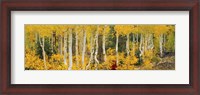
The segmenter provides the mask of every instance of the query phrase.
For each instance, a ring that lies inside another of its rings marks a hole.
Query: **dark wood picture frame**
[[[94,0],[34,0],[2,0],[1,3],[0,38],[0,88],[1,86],[0,93],[2,95],[30,95],[34,94],[39,95],[52,95],[63,94],[63,95],[67,94],[71,95],[78,94],[100,94],[98,95],[110,94],[114,95],[117,94],[122,95],[120,94],[135,95],[200,95],[200,80],[199,49],[199,22],[199,4],[200,0]],[[83,84],[43,84],[45,85],[39,84],[11,84],[11,23],[11,11],[60,11],[58,10],[67,11],[189,11],[189,23],[190,27],[189,34],[190,39],[189,44],[190,65],[189,70],[190,82],[188,85],[182,84]]]

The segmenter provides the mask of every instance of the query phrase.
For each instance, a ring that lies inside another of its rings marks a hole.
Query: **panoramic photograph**
[[[24,38],[25,54],[24,69],[27,70],[175,70],[175,25],[159,24],[96,24],[24,24]]]

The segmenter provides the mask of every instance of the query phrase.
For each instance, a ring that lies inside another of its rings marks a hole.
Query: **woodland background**
[[[56,25],[50,24],[25,24],[25,70],[175,70],[175,25],[65,25],[60,24]]]

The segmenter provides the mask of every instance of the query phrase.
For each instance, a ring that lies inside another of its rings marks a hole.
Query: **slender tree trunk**
[[[137,38],[136,36],[137,43],[137,45],[138,47],[138,43],[139,39],[138,41],[139,37],[138,33],[137,32]]]
[[[97,71],[98,67],[99,62],[97,58],[98,50],[98,29],[97,29],[95,37],[96,41],[96,45],[95,54],[95,61],[96,65],[96,69]],[[98,25],[98,27],[99,27],[99,26]]]
[[[51,45],[52,51],[51,49],[52,54],[54,49],[54,43],[53,45],[54,41],[54,33],[52,32]]]
[[[60,45],[61,47],[60,43],[61,45],[60,40],[60,34],[58,37],[58,46],[57,50],[59,54],[61,54],[60,51]]]
[[[62,51],[63,44],[62,46],[63,40],[62,34],[60,37],[61,38],[60,42],[61,40],[60,44],[61,42],[60,46],[61,44],[60,49],[60,54],[62,55],[63,54]]]
[[[57,40],[55,39],[57,39],[56,32],[54,32],[54,50],[58,49],[57,48],[56,44]],[[56,53],[55,50],[54,53]]]
[[[146,33],[144,36],[144,41],[143,39],[144,43],[143,47],[144,45],[144,55],[146,53],[147,49],[148,39],[148,35]]]
[[[43,36],[43,43],[42,47],[43,53],[43,60],[45,65],[45,69],[47,69],[46,63],[45,52],[45,48],[44,50],[45,44],[45,40]]]
[[[69,66],[68,70],[71,70],[73,65],[72,54],[72,29],[70,29],[69,32],[69,48],[68,46],[69,52]]]
[[[58,41],[57,47],[56,45],[57,53],[60,54],[60,37],[58,35],[57,43]]]
[[[144,44],[142,47],[143,41],[143,35],[141,33],[140,42],[140,46],[139,47],[140,53],[139,57],[140,55],[140,59],[143,54],[144,52],[144,46],[143,48]]]
[[[152,50],[154,46],[153,39],[153,35],[151,34],[150,33],[148,41],[148,45],[147,49],[150,50]]]
[[[140,43],[138,40],[138,50],[140,51],[139,58],[139,62],[141,65],[142,59],[142,57],[144,53],[144,41],[143,34],[140,34]],[[138,38],[138,37],[137,36],[137,38]]]
[[[116,40],[116,65],[118,66],[119,65],[118,60],[119,59],[118,56],[118,45],[119,39],[119,35],[117,33]]]
[[[88,70],[91,63],[92,63],[93,59],[94,47],[93,42],[94,44],[93,37],[91,37],[90,40],[91,40],[90,43],[91,47],[90,52],[90,59],[88,65],[86,66],[86,70]]]
[[[132,44],[133,42],[132,46],[133,45],[132,49],[134,50],[135,46],[135,35],[133,34]]]
[[[45,48],[44,50],[45,44],[45,38],[43,36],[42,41],[42,43],[39,37],[39,39],[40,45],[42,49],[43,58],[44,66],[45,70],[47,70],[46,60],[45,55]]]
[[[125,35],[127,36],[126,45],[126,49],[127,55],[128,57],[130,52],[129,45],[129,34]]]
[[[165,48],[166,36],[167,35],[163,34],[163,51],[165,54]]]
[[[149,50],[150,42],[150,35],[148,33],[147,40],[147,50]]]
[[[78,36],[78,32],[76,30],[76,65],[77,67],[79,63],[78,56],[78,38],[79,40]]]
[[[105,43],[105,39],[106,41],[105,37],[105,33],[104,31],[103,37],[102,41],[103,39],[103,44],[102,42],[103,45],[102,46],[104,58],[104,62],[105,62],[107,57],[106,56]]]
[[[83,42],[82,55],[82,66],[84,63],[85,52],[86,46],[86,31],[83,30],[84,34],[83,32]]]
[[[152,46],[151,47],[151,51],[154,47],[154,35],[152,33],[151,38],[151,42]]]
[[[160,37],[159,46],[160,44],[160,56],[163,57],[163,34],[161,34]]]
[[[64,36],[64,64],[67,65],[67,33],[65,31]]]

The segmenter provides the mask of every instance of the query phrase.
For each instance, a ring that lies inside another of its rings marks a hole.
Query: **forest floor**
[[[174,54],[172,55],[173,54],[169,54],[167,55],[162,58],[161,58],[160,62],[159,62],[155,64],[154,63],[153,70],[175,70],[175,58]]]
[[[160,61],[156,63],[151,63],[149,64],[153,67],[150,69],[151,68],[147,69],[146,69],[143,67],[139,66],[135,66],[135,70],[175,70],[175,58],[174,54],[169,54],[165,55],[163,58],[159,58]]]

